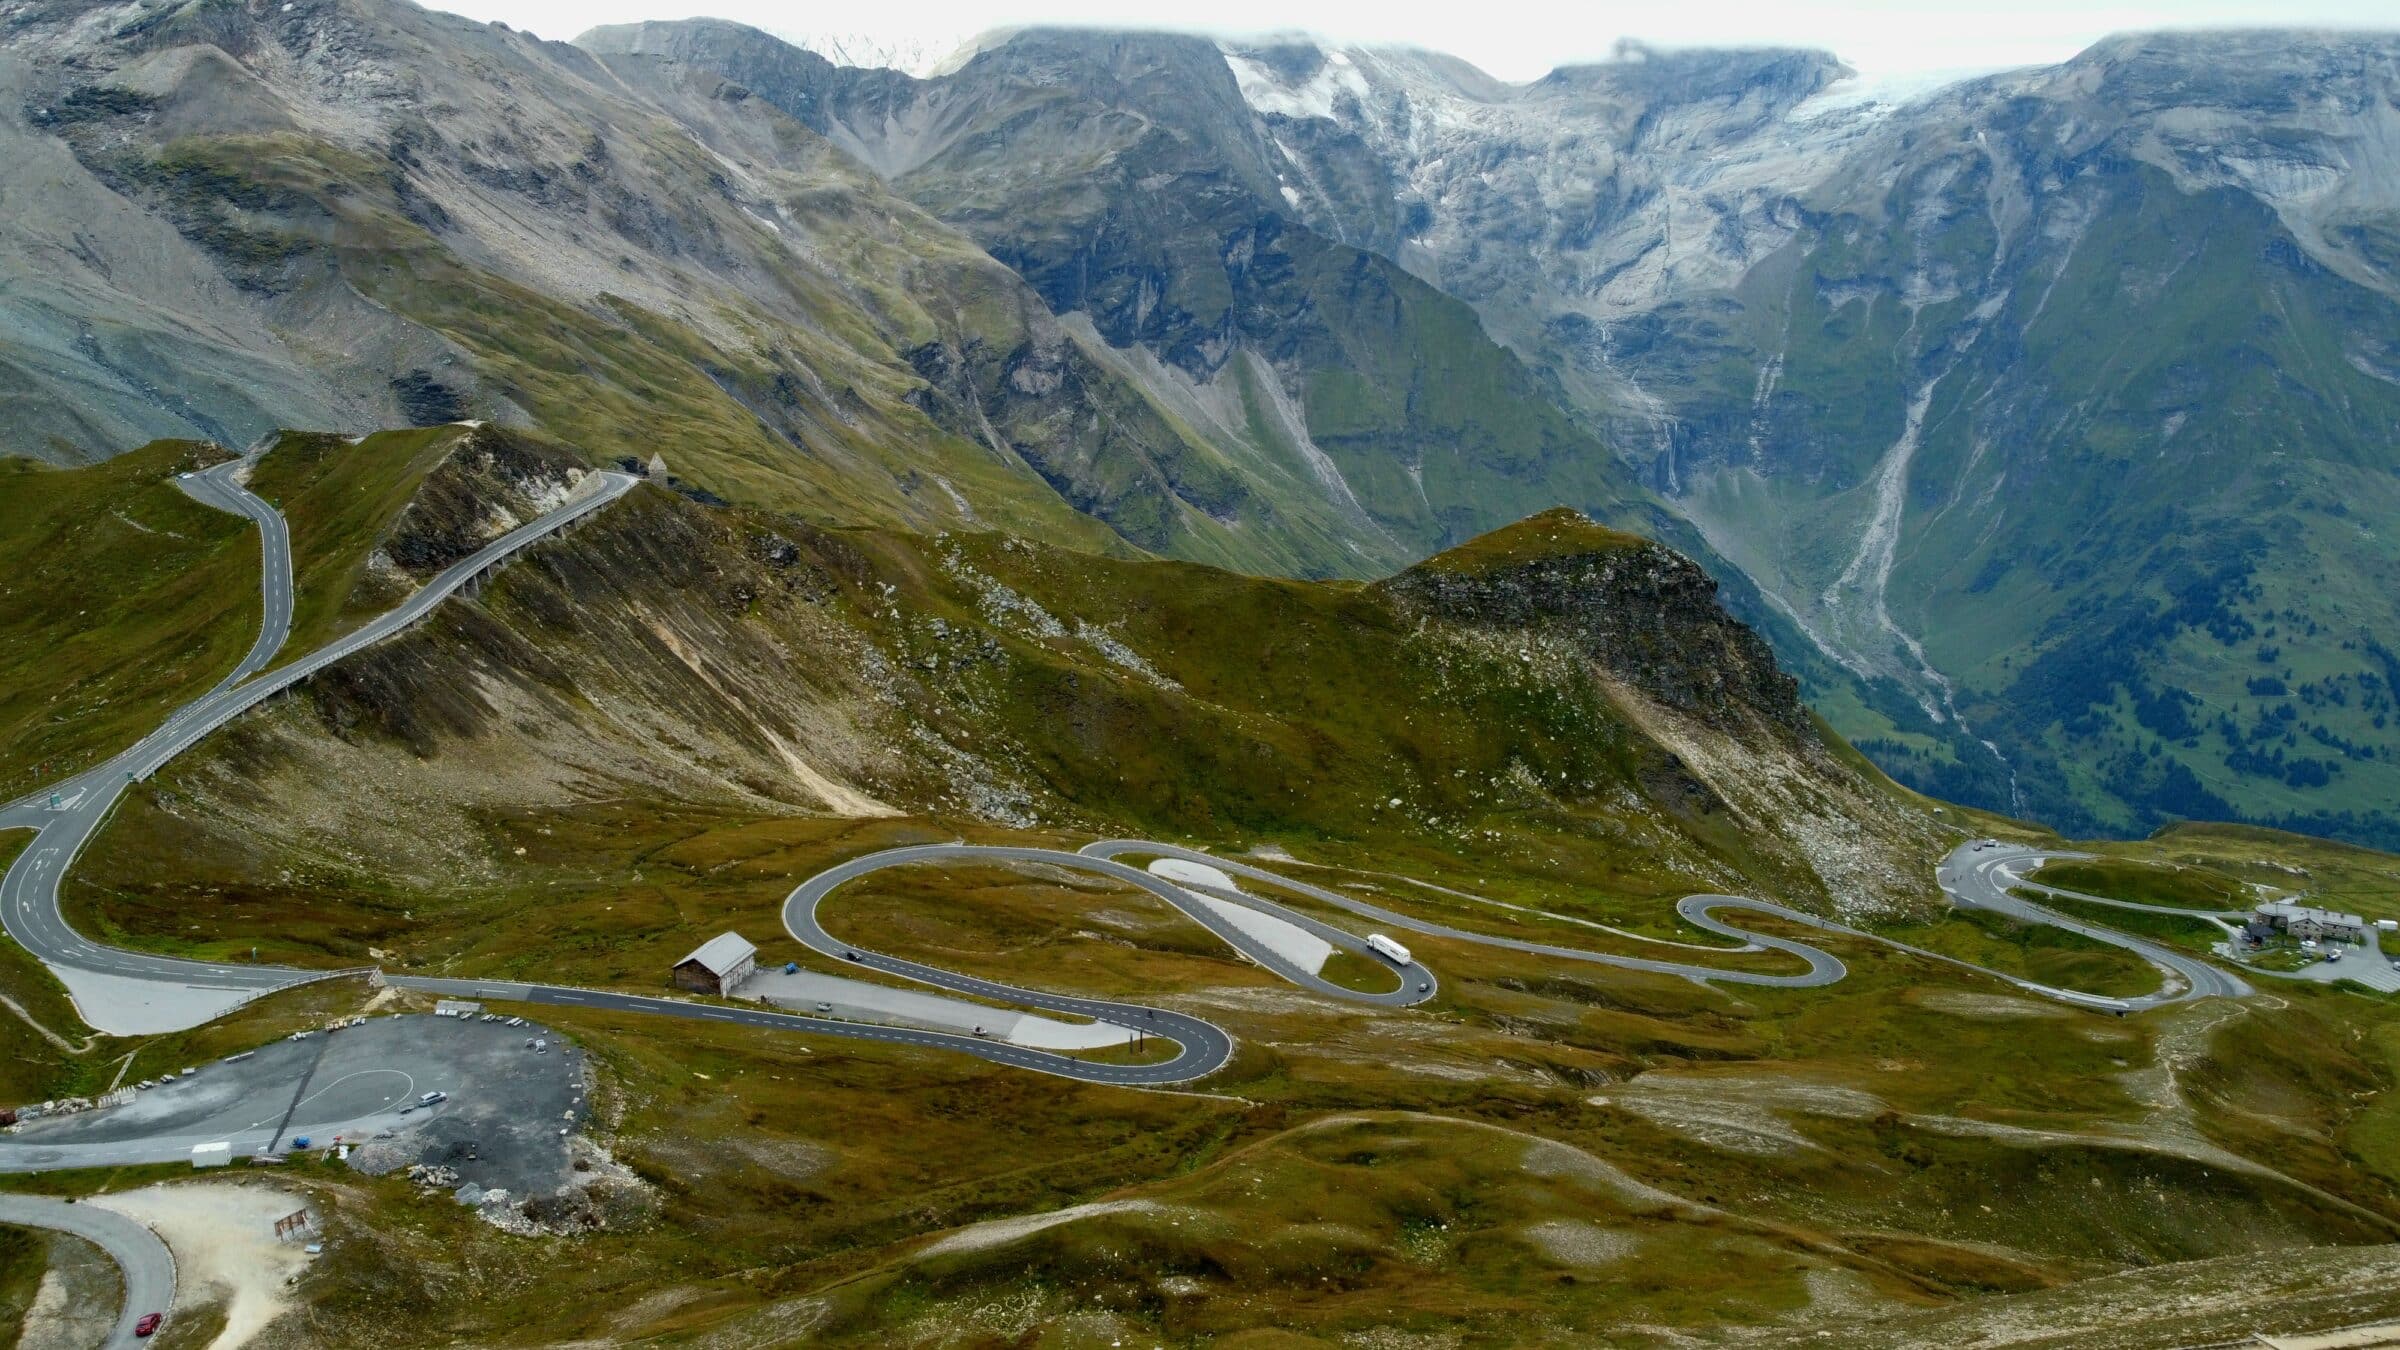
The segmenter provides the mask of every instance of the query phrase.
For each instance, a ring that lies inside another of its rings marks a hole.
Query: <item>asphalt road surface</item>
[[[117,1264],[124,1277],[126,1295],[122,1311],[105,1345],[113,1348],[142,1346],[133,1326],[147,1313],[165,1313],[172,1306],[176,1285],[176,1268],[170,1249],[151,1229],[130,1218],[98,1207],[39,1196],[0,1194],[0,1224],[50,1230],[70,1234],[95,1244]]]
[[[1937,871],[1942,887],[1954,903],[1964,908],[1990,910],[2022,921],[2050,924],[2138,954],[2171,976],[2159,992],[2137,998],[2102,1000],[2074,994],[2070,1001],[2136,1010],[2202,997],[2245,997],[2254,991],[2240,977],[2198,958],[2134,936],[2074,918],[2009,894],[2021,874],[2052,858],[2080,856],[1999,844],[1980,849],[1969,843],[1952,852]],[[2056,996],[2066,992],[2042,989]]]
[[[959,1051],[991,1061],[1095,1083],[1153,1085],[1189,1081],[1219,1069],[1232,1054],[1232,1037],[1212,1023],[1163,1008],[1061,995],[989,981],[858,948],[833,936],[818,923],[817,906],[835,888],[874,871],[910,865],[989,864],[1061,868],[1117,880],[1157,896],[1258,965],[1297,986],[1350,1003],[1401,1008],[1433,997],[1438,981],[1420,962],[1394,968],[1391,990],[1349,990],[1295,964],[1181,887],[1115,860],[1123,854],[1186,859],[1292,893],[1391,929],[1564,960],[1754,987],[1810,988],[1831,985],[1847,973],[1839,959],[1807,942],[1748,931],[1718,916],[1741,911],[1874,941],[1995,977],[2028,991],[2083,1006],[2128,1011],[2191,998],[2249,994],[2243,981],[2201,961],[2121,933],[2082,923],[2009,895],[2010,866],[2053,856],[2022,848],[1961,846],[1938,869],[1939,882],[1954,903],[2063,927],[2139,953],[2167,973],[2157,994],[2124,1000],[2059,989],[1979,967],[1770,902],[1727,895],[1687,896],[1676,908],[1687,923],[1744,945],[1789,953],[1803,968],[1787,973],[1732,970],[1689,962],[1613,954],[1471,931],[1406,915],[1236,860],[1151,841],[1107,839],[1075,852],[1011,846],[931,845],[883,851],[838,864],[802,882],[787,896],[783,922],[796,939],[838,961],[978,998],[1094,1019],[1172,1042],[1179,1053],[1156,1064],[1105,1064],[971,1035],[851,1022],[759,1009],[522,982],[393,977],[391,984],[430,992],[657,1015]],[[79,973],[244,996],[341,972],[189,961],[101,947],[70,929],[57,910],[60,878],[127,786],[260,701],[421,619],[445,598],[527,545],[620,497],[638,480],[613,472],[592,474],[568,502],[446,570],[403,604],[307,657],[260,675],[285,641],[292,606],[289,549],[280,515],[238,483],[243,460],[188,477],[181,485],[195,498],[252,517],[262,529],[265,620],[254,648],[229,676],[122,755],[59,786],[56,810],[47,792],[0,809],[0,824],[30,824],[41,832],[0,881],[0,916],[9,934],[73,983]],[[1362,938],[1264,896],[1239,891],[1219,895],[1298,926],[1342,950],[1375,956]],[[86,1019],[107,1030],[107,1008],[85,1007]]]
[[[238,459],[180,482],[197,499],[245,514],[260,522],[266,567],[263,582],[266,622],[244,662],[214,688],[176,711],[156,731],[102,765],[9,808],[0,824],[29,826],[39,831],[0,880],[0,918],[9,936],[51,967],[75,995],[80,972],[195,991],[188,1025],[198,1025],[251,995],[337,974],[284,967],[194,961],[109,948],[90,941],[67,924],[59,910],[59,883],[128,787],[236,716],[303,679],[416,623],[451,595],[516,552],[624,494],[639,480],[613,471],[589,475],[567,503],[488,544],[428,582],[404,603],[304,658],[260,676],[289,633],[292,585],[288,542],[280,514],[237,482]],[[86,1022],[105,1032],[152,1032],[173,1029],[152,1017],[132,1019],[104,998],[76,998]]]
[[[1104,1081],[1160,1083],[1182,1082],[1214,1072],[1231,1056],[1232,1037],[1211,1023],[1166,1009],[1060,995],[994,982],[870,951],[835,938],[818,923],[817,907],[837,886],[886,868],[933,863],[986,863],[1051,866],[1105,877],[1148,891],[1220,938],[1250,960],[1295,985],[1344,1001],[1391,1007],[1409,1006],[1433,997],[1437,984],[1432,973],[1417,962],[1395,968],[1378,956],[1373,958],[1394,971],[1394,989],[1368,993],[1345,987],[1297,965],[1179,887],[1139,869],[1087,854],[1028,847],[939,844],[892,849],[850,860],[813,876],[789,893],[783,911],[785,927],[800,943],[837,960],[967,995],[1093,1018],[1172,1039],[1183,1051],[1171,1061],[1143,1066],[1096,1066],[1066,1056],[1042,1055],[1049,1071],[1079,1078],[1098,1067],[1136,1074]],[[1287,908],[1246,897],[1244,901],[1302,927],[1340,949],[1375,956],[1362,939]]]
[[[446,996],[512,1001],[591,1010],[665,1016],[810,1035],[962,1052],[993,1062],[1093,1083],[1138,1086],[1181,1082],[1215,1069],[1230,1055],[1231,1038],[1210,1023],[1157,1009],[1158,1022],[1141,1021],[1178,1044],[1182,1053],[1172,1060],[1151,1064],[1111,1064],[1087,1061],[994,1040],[951,1033],[841,1021],[735,1005],[715,1004],[564,986],[503,981],[397,976],[386,979],[391,986]],[[1054,1000],[1044,1006],[1058,1007],[1066,1003],[1113,1011],[1112,1021],[1131,1015],[1138,1018],[1150,1010],[1093,1000]]]
[[[1117,839],[1086,845],[1078,856],[1107,860],[1127,854],[1184,859],[1289,891],[1386,926],[1410,932],[1566,960],[1581,961],[1697,979],[1771,987],[1814,987],[1832,984],[1845,976],[1846,968],[1832,955],[1803,943],[1744,931],[1711,917],[1717,909],[1741,909],[1770,914],[1817,927],[1853,931],[1785,906],[1743,897],[1716,895],[1692,895],[1678,903],[1678,913],[1696,926],[1758,947],[1785,951],[1804,960],[1807,970],[1792,974],[1755,973],[1665,960],[1615,955],[1476,932],[1412,917],[1236,860],[1152,841]],[[1288,918],[1305,918],[1282,906],[1245,893],[1240,899]]]
[[[292,571],[287,524],[277,510],[243,486],[240,478],[255,462],[262,449],[201,471],[178,477],[177,485],[187,496],[217,509],[249,518],[259,527],[262,553],[262,621],[259,635],[240,663],[200,698],[171,714],[166,724],[146,737],[144,743],[161,742],[193,711],[264,668],[287,639],[293,604]],[[123,766],[111,761],[0,808],[0,824],[40,827],[50,816],[47,805],[53,794],[63,799],[124,774]]]
[[[2293,971],[2244,966],[2248,973],[2265,978],[2325,983],[2352,982],[2382,993],[2400,992],[2400,970],[2382,945],[2380,931],[2370,926],[2339,963],[2314,960]],[[2126,901],[2053,886],[2026,878],[2029,868],[2012,865],[2009,869],[2016,889],[2029,889],[2044,895],[2111,907],[2213,921],[2225,930],[2227,943],[2234,943],[2251,912],[2248,908],[2210,911]]]
[[[1083,853],[1107,858],[1129,854],[1182,858],[1287,889],[1384,925],[1412,932],[1549,957],[1679,976],[1703,982],[1793,988],[1822,987],[1842,979],[1847,971],[1837,957],[1805,943],[1746,930],[1714,917],[1723,910],[1761,913],[1822,931],[1851,935],[2001,980],[2029,992],[2085,1007],[2129,1011],[2207,996],[2240,997],[2252,992],[2241,980],[2205,962],[2126,934],[2083,923],[2007,895],[2010,879],[2001,865],[2032,866],[2057,855],[2008,845],[1979,849],[1972,843],[1960,845],[1937,869],[1937,878],[1952,902],[1966,908],[1990,908],[2025,921],[2055,924],[2144,956],[2169,976],[2158,993],[2136,998],[2112,998],[2044,985],[1771,902],[1726,895],[1692,895],[1677,902],[1678,915],[1696,927],[1757,947],[1785,951],[1805,962],[1807,970],[1789,975],[1738,971],[1686,962],[1618,955],[1485,934],[1412,917],[1244,863],[1188,849],[1137,840],[1109,840],[1085,846]]]
[[[524,1049],[524,1040],[556,1034],[539,1027],[427,1016],[374,1017],[361,1025],[270,1043],[236,1059],[204,1062],[142,1091],[121,1107],[34,1119],[0,1138],[0,1172],[34,1172],[190,1161],[197,1146],[223,1143],[230,1159],[288,1152],[304,1137],[320,1149],[339,1139],[355,1144],[388,1130],[396,1140],[457,1133],[479,1140],[483,1172],[469,1179],[522,1190],[536,1173],[556,1186],[568,1162],[558,1130],[564,1112],[581,1110],[566,1082],[580,1073],[581,1054],[559,1040],[539,1056]],[[418,1105],[422,1093],[439,1090],[449,1099],[431,1107]],[[473,1128],[446,1129],[462,1118]]]

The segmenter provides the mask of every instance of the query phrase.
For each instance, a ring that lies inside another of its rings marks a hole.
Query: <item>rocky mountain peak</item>
[[[2377,102],[2390,103],[2394,77],[2400,74],[2400,34],[2360,31],[2273,29],[2194,30],[2122,33],[2100,40],[2057,69],[2065,79],[2101,80],[2109,96],[2131,109],[2164,106],[2226,104],[2270,114],[2291,113],[2338,104],[2355,113]]]
[[[1718,48],[1660,49],[1629,42],[1620,44],[1613,60],[1560,67],[1527,89],[1528,98],[1572,97],[1591,94],[1639,98],[1650,104],[1670,106],[1760,96],[1775,106],[1787,109],[1856,73],[1831,52],[1817,49],[1773,48]]]
[[[1814,741],[1814,733],[1792,677],[1782,672],[1766,643],[1723,609],[1715,581],[1683,555],[1635,535],[1598,525],[1576,511],[1559,507],[1454,547],[1377,585],[1404,608],[1465,627],[1560,636],[1603,670],[1654,700],[1719,730],[1739,731],[1765,724]]]
[[[1413,567],[1408,572],[1458,577],[1487,575],[1558,559],[1591,558],[1655,546],[1638,535],[1604,526],[1570,507],[1557,507],[1489,532],[1436,554]]]

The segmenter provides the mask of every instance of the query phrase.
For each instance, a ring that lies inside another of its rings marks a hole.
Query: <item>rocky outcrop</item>
[[[913,525],[1008,523],[1107,545],[1108,529],[1159,551],[1229,555],[1232,528],[1260,541],[1253,564],[1304,571],[1295,531],[1248,507],[1201,435],[1160,417],[1119,371],[1081,357],[1028,286],[969,239],[914,209],[806,128],[811,121],[701,67],[626,55],[607,66],[584,51],[389,0],[153,7],[43,0],[0,15],[9,47],[0,69],[0,135],[9,178],[0,213],[0,395],[25,413],[0,422],[0,451],[92,459],[163,434],[246,443],[281,424],[344,431],[475,418],[540,427],[610,459],[670,449],[682,480],[715,498]],[[933,388],[909,356],[929,347],[990,355],[966,389]]]
[[[443,464],[430,473],[394,523],[382,548],[401,569],[421,579],[430,577],[527,520],[535,518],[562,502],[585,473],[578,455],[562,446],[514,431],[488,426],[475,427],[455,445]]]
[[[2400,839],[2400,818],[2369,804],[2400,793],[2400,740],[2360,633],[2387,647],[2400,619],[2389,603],[2337,601],[2315,577],[2393,575],[2400,564],[2382,488],[2400,418],[2400,41],[2387,34],[2274,30],[2116,35],[2065,62],[1934,88],[1876,88],[1818,52],[1643,52],[1510,87],[1423,53],[1303,44],[1227,51],[1247,100],[1299,164],[1299,213],[1320,231],[1383,219],[1317,187],[1364,146],[1395,178],[1405,228],[1385,249],[1477,310],[1764,594],[1790,665],[1850,686],[1844,728],[1914,788],[2086,832],[2146,832],[2171,819],[2243,816],[2380,843]],[[2334,672],[2275,720],[2284,669]]]
[[[1717,583],[1690,560],[1663,546],[1596,526],[1578,513],[1563,509],[1542,514],[1429,560],[1376,586],[1409,611],[1426,619],[1481,629],[1562,637],[1595,665],[1654,700],[1720,730],[1750,730],[1763,724],[1814,742],[1817,734],[1798,695],[1798,682],[1779,668],[1768,644],[1719,605]]]
[[[1039,29],[1016,32],[934,79],[838,67],[767,34],[712,20],[599,28],[577,40],[616,67],[652,60],[715,71],[816,129],[915,203],[962,230],[1025,279],[1044,304],[1189,436],[1189,453],[1140,430],[1152,413],[1100,400],[1087,445],[1026,455],[1069,496],[1145,546],[1205,558],[1239,558],[1173,546],[1168,500],[1241,531],[1247,551],[1272,545],[1309,574],[1372,574],[1561,501],[1629,523],[1640,518],[1642,495],[1608,447],[1568,417],[1522,363],[1493,340],[1468,307],[1389,257],[1398,184],[1365,142],[1334,132],[1304,170],[1285,141],[1305,132],[1258,116],[1225,53],[1210,39],[1162,33]],[[1037,345],[1023,375],[1076,382]],[[994,421],[1022,387],[985,382],[985,413]],[[1342,213],[1313,212],[1304,189],[1339,193]]]

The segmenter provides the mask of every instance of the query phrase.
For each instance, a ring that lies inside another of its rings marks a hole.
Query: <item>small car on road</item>
[[[163,1321],[163,1313],[153,1312],[145,1315],[136,1322],[133,1334],[138,1337],[150,1337],[156,1332]]]

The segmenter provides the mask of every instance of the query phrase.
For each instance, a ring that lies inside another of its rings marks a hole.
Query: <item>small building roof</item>
[[[2271,901],[2258,907],[2258,913],[2288,920],[2306,918],[2328,925],[2354,927],[2364,927],[2365,920],[2359,915],[2306,906],[2291,900]]]
[[[756,947],[737,933],[728,931],[709,940],[677,963],[678,966],[697,962],[714,974],[722,976],[730,972],[743,961],[755,957]]]

